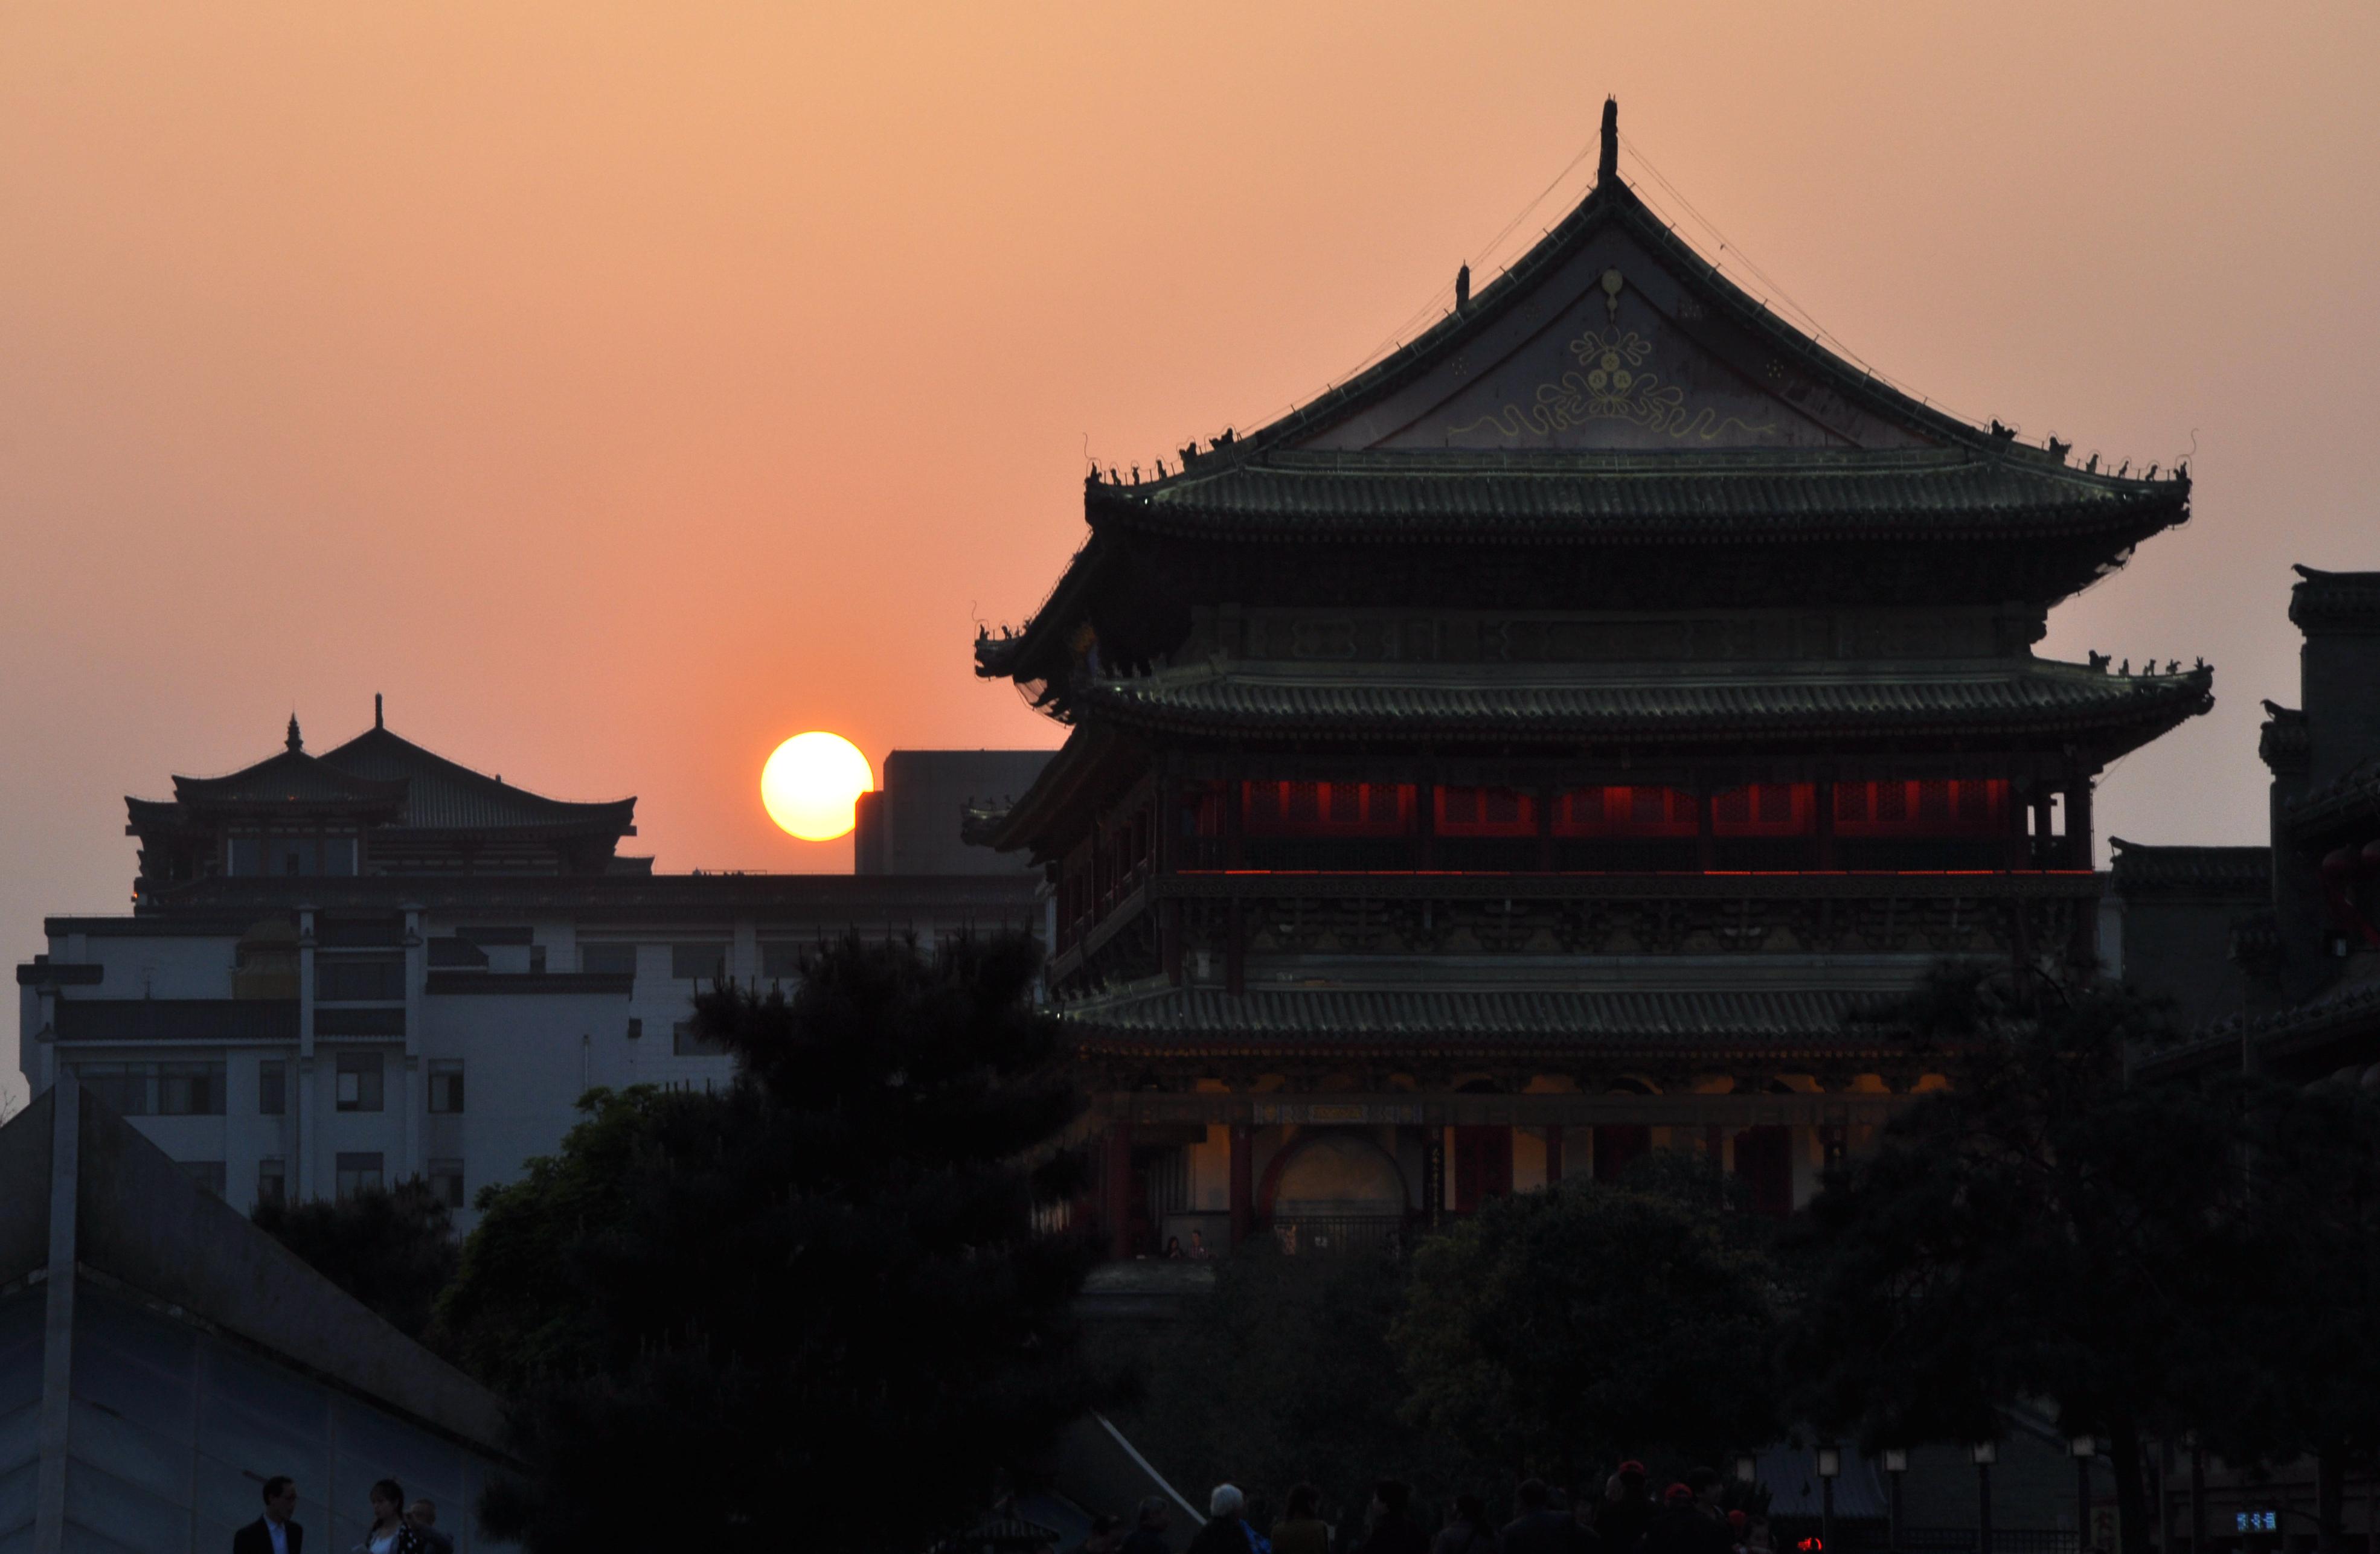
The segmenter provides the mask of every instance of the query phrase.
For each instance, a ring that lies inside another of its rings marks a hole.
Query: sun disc
[[[773,822],[791,834],[805,841],[829,841],[845,835],[855,828],[856,798],[875,788],[872,771],[865,756],[848,740],[830,732],[808,731],[782,743],[766,761],[759,783],[763,803]]]

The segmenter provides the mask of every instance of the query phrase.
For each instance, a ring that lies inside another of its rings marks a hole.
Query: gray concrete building
[[[472,1509],[490,1476],[508,1470],[499,1401],[314,1272],[233,1208],[192,1184],[174,1161],[76,1081],[71,1069],[0,1131],[0,1554],[218,1552],[261,1512],[261,1487],[275,1475],[295,1479],[310,1550],[351,1548],[365,1532],[370,1485],[387,1477],[438,1506],[441,1525],[467,1554],[504,1548],[478,1536]]]

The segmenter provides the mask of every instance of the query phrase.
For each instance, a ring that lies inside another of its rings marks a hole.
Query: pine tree
[[[696,1027],[736,1055],[737,1079],[723,1091],[596,1093],[559,1156],[537,1162],[520,1184],[490,1193],[440,1317],[465,1361],[514,1398],[530,1477],[492,1490],[482,1511],[488,1530],[540,1551],[604,1547],[863,1549],[923,1548],[989,1504],[1001,1472],[1045,1442],[1088,1401],[1071,1309],[1088,1260],[1080,1243],[1038,1232],[1036,1215],[1075,1188],[1078,1164],[1055,1146],[1082,1104],[1061,1070],[1058,1031],[1030,1002],[1038,953],[1026,939],[960,941],[934,954],[850,939],[820,950],[790,994],[722,986],[696,1000]],[[861,1492],[893,1479],[897,1496]]]

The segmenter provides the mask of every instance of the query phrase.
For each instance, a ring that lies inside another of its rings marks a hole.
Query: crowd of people
[[[1537,1478],[1518,1485],[1511,1519],[1497,1524],[1477,1495],[1457,1495],[1434,1536],[1427,1529],[1406,1485],[1390,1479],[1376,1483],[1362,1513],[1333,1525],[1322,1517],[1322,1497],[1312,1485],[1295,1487],[1276,1518],[1230,1483],[1210,1491],[1208,1518],[1189,1540],[1186,1554],[1767,1554],[1771,1546],[1766,1520],[1725,1505],[1725,1484],[1717,1471],[1700,1468],[1655,1495],[1645,1464],[1633,1460],[1621,1463],[1598,1490],[1567,1494]],[[1112,1515],[1099,1518],[1082,1554],[1168,1554],[1173,1504],[1163,1495],[1143,1499],[1130,1526]]]
[[[431,1499],[417,1497],[408,1506],[398,1481],[384,1478],[372,1486],[369,1493],[370,1518],[365,1536],[353,1547],[352,1554],[455,1554],[452,1536],[436,1526],[436,1508]],[[262,1486],[264,1515],[233,1534],[232,1554],[303,1554],[305,1528],[294,1519],[299,1498],[295,1481],[287,1475],[274,1475]]]

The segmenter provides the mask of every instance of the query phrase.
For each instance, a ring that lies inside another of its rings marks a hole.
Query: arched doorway
[[[1269,1173],[1262,1207],[1284,1252],[1336,1252],[1389,1244],[1402,1229],[1411,1208],[1406,1181],[1394,1157],[1367,1135],[1352,1130],[1328,1129],[1306,1133],[1283,1152]]]

